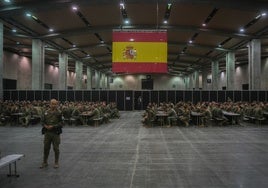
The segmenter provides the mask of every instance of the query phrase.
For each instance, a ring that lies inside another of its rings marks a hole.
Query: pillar
[[[108,87],[107,83],[108,84],[107,76],[108,75],[104,74],[104,89],[107,89]]]
[[[96,69],[95,72],[95,89],[99,89],[100,87],[100,78],[99,73]]]
[[[217,61],[213,61],[212,64],[212,90],[218,90],[219,80],[219,62]]]
[[[102,88],[103,90],[103,75],[100,71],[99,73],[99,88]]]
[[[249,42],[249,54],[248,52],[249,58],[249,90],[260,90],[261,88],[261,43],[260,39],[253,39],[253,40]]]
[[[59,56],[59,89],[62,90],[66,90],[67,88],[67,76],[68,60],[68,55],[65,53],[60,53]]]
[[[44,89],[44,55],[45,51],[44,48],[44,44],[41,40],[37,39],[33,39],[32,42],[32,89],[35,90],[40,90]]]
[[[202,90],[208,90],[207,83],[208,85],[207,81],[208,71],[205,69],[203,69],[202,72]]]
[[[90,90],[92,89],[92,71],[90,67],[88,65],[87,68],[87,89]]]
[[[189,75],[185,77],[184,76],[185,90],[189,90],[190,88],[190,75]]]
[[[83,71],[83,63],[79,61],[76,61],[75,64],[75,71],[76,75],[75,84],[75,89],[77,90],[81,90],[82,88]]]
[[[195,90],[199,90],[199,71],[198,70],[194,72],[194,79],[195,85],[194,83],[195,86],[195,88],[194,86]]]
[[[229,90],[234,90],[234,84],[235,68],[235,53],[233,52],[228,52],[226,55],[226,71],[227,85],[226,89]]]
[[[107,75],[106,81],[107,83],[107,87],[105,88],[110,89],[110,82],[111,84],[110,80],[113,79],[111,77]]]
[[[3,33],[4,29],[3,24],[4,23],[0,22],[0,100],[3,100]]]

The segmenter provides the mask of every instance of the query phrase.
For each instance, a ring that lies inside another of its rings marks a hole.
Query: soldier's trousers
[[[59,155],[60,153],[59,149],[60,139],[60,135],[57,134],[53,132],[46,132],[44,138],[44,145],[43,162],[46,163],[47,163],[48,158],[50,150],[51,144],[53,145],[53,148],[55,156],[55,163],[58,163],[59,159]]]

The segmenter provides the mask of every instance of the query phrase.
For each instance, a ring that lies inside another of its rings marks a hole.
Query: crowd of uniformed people
[[[153,103],[149,103],[145,111],[142,116],[142,123],[147,126],[150,126],[159,124],[159,120],[163,120],[162,125],[170,126],[177,125],[188,126],[192,124],[197,124],[200,126],[207,126],[214,122],[218,125],[237,124],[243,121],[249,121],[253,123],[259,122],[267,118],[268,110],[268,102],[234,102],[230,100],[224,103],[214,102],[198,102],[196,105],[191,102],[185,102],[181,101],[175,104],[168,102],[163,102],[159,104]],[[59,109],[62,114],[63,123],[75,125],[93,125],[96,119],[106,123],[110,121],[110,119],[120,117],[119,111],[115,102],[108,103],[104,102],[98,102],[80,101],[72,102],[67,101],[59,103]],[[43,114],[49,107],[49,101],[0,101],[0,125],[17,124],[27,127],[31,124],[36,124],[42,121]],[[235,118],[230,119],[230,116],[226,116],[226,112],[233,114]],[[196,122],[198,117],[199,122]]]
[[[196,105],[191,102],[179,102],[175,104],[168,102],[169,103],[163,102],[158,105],[155,103],[149,103],[145,111],[142,115],[142,123],[146,126],[151,126],[158,125],[160,121],[164,121],[161,124],[168,126],[177,125],[188,126],[194,124],[201,126],[206,126],[215,124],[219,125],[238,124],[243,121],[248,121],[252,123],[258,123],[266,119],[268,111],[268,103],[262,102],[232,102],[230,99],[226,102],[221,103],[217,102],[198,102]]]
[[[63,122],[67,124],[80,125],[93,125],[95,120],[101,120],[100,124],[101,122],[108,123],[112,118],[119,118],[120,116],[119,111],[115,102],[112,102],[108,104],[105,102],[88,102],[88,101],[70,102],[66,101],[59,104],[59,109],[62,114],[62,118]],[[49,101],[14,101],[8,100],[6,101],[0,101],[0,125],[5,125],[9,124],[11,125],[18,124],[26,127],[32,124],[36,124],[41,122],[45,112],[49,107]]]

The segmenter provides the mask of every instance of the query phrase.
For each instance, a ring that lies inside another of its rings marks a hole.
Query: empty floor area
[[[169,128],[157,126],[149,128],[142,126],[141,119],[142,112],[136,111],[133,112],[121,112],[121,119],[113,119],[110,123],[101,125],[97,127],[86,126],[65,126],[61,135],[60,156],[60,166],[57,170],[53,168],[54,153],[51,149],[49,160],[49,166],[44,169],[38,169],[42,161],[43,139],[40,125],[33,125],[27,128],[16,126],[8,126],[0,127],[0,149],[2,157],[9,154],[21,153],[26,155],[17,164],[17,169],[20,177],[7,177],[8,167],[0,168],[0,188],[92,188],[96,187],[105,188],[140,188],[144,187],[151,188],[196,188],[264,188],[268,188],[268,125],[243,124],[242,126],[210,127],[182,127],[174,126]]]

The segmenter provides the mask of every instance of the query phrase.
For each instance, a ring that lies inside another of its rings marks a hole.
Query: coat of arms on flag
[[[126,47],[123,52],[123,58],[126,59],[132,59],[130,60],[135,59],[136,59],[137,53],[136,48],[135,50],[133,46],[126,46]]]

